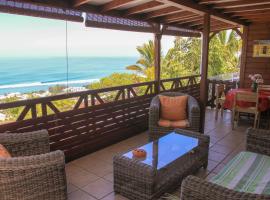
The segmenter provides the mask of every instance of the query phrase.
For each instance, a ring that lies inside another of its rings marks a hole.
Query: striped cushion
[[[221,186],[238,191],[243,192],[259,194],[270,194],[270,157],[268,156],[255,153],[251,152],[241,152],[236,156],[225,166],[223,170],[211,179],[210,181]]]

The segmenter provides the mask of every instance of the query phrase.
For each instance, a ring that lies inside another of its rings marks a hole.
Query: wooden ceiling
[[[30,2],[44,4],[54,6],[66,7],[71,8],[85,12],[91,12],[113,16],[120,16],[126,18],[140,20],[150,22],[155,22],[182,28],[201,31],[203,30],[203,17],[204,13],[209,13],[211,16],[211,31],[216,31],[238,27],[242,25],[247,25],[254,22],[266,22],[270,21],[270,0],[18,0],[21,2]]]

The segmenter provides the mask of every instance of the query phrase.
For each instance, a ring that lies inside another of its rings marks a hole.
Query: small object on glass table
[[[132,152],[134,158],[145,158],[147,154],[147,152],[143,149],[134,149]]]

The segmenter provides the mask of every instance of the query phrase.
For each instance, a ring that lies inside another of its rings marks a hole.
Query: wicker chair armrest
[[[270,196],[266,195],[261,195],[248,193],[240,192],[228,189],[224,187],[218,185],[199,178],[194,176],[189,176],[182,182],[181,191],[181,195],[180,199],[183,200],[236,200],[270,200]]]
[[[149,127],[153,126],[157,126],[158,124],[158,123],[160,116],[160,104],[159,97],[157,96],[153,98],[150,105],[149,112]]]
[[[4,145],[9,151],[11,153],[12,157],[25,156],[37,155],[47,153],[50,151],[49,142],[49,136],[47,130],[40,130],[38,131],[29,132],[23,133],[1,133],[0,136],[0,144]]]
[[[270,130],[266,130],[250,128],[248,129],[247,130],[247,140],[246,147],[247,151],[263,154],[270,156]]]
[[[190,124],[191,127],[196,127],[198,131],[199,130],[200,124],[200,109],[199,105],[197,101],[194,97],[190,96],[189,95],[188,102],[188,107],[187,109],[188,113],[188,117]]]
[[[64,153],[61,151],[56,151],[54,152],[48,153],[40,155],[0,159],[0,194],[3,199],[32,199],[30,200],[39,199],[58,199],[62,200],[67,199],[67,188],[65,170],[65,162]]]

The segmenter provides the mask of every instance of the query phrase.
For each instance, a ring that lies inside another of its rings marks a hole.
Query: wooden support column
[[[246,64],[247,51],[248,41],[248,28],[247,26],[243,26],[242,41],[242,49],[240,61],[241,65],[240,66],[240,87],[244,87],[245,72]]]
[[[205,118],[205,114],[207,102],[208,94],[208,80],[207,82],[208,74],[208,60],[209,50],[209,46],[210,36],[209,38],[210,30],[210,16],[209,14],[205,14],[204,17],[204,26],[202,36],[202,47],[201,66],[201,74],[200,91],[200,95],[201,115],[201,130],[199,130],[203,133],[204,132]]]
[[[160,85],[161,63],[161,44],[162,32],[160,31],[159,33],[155,33],[154,38],[154,54],[155,58],[154,62],[155,72],[155,77],[156,85],[155,92],[158,93],[160,92]],[[160,30],[160,25],[158,25],[158,30]]]

